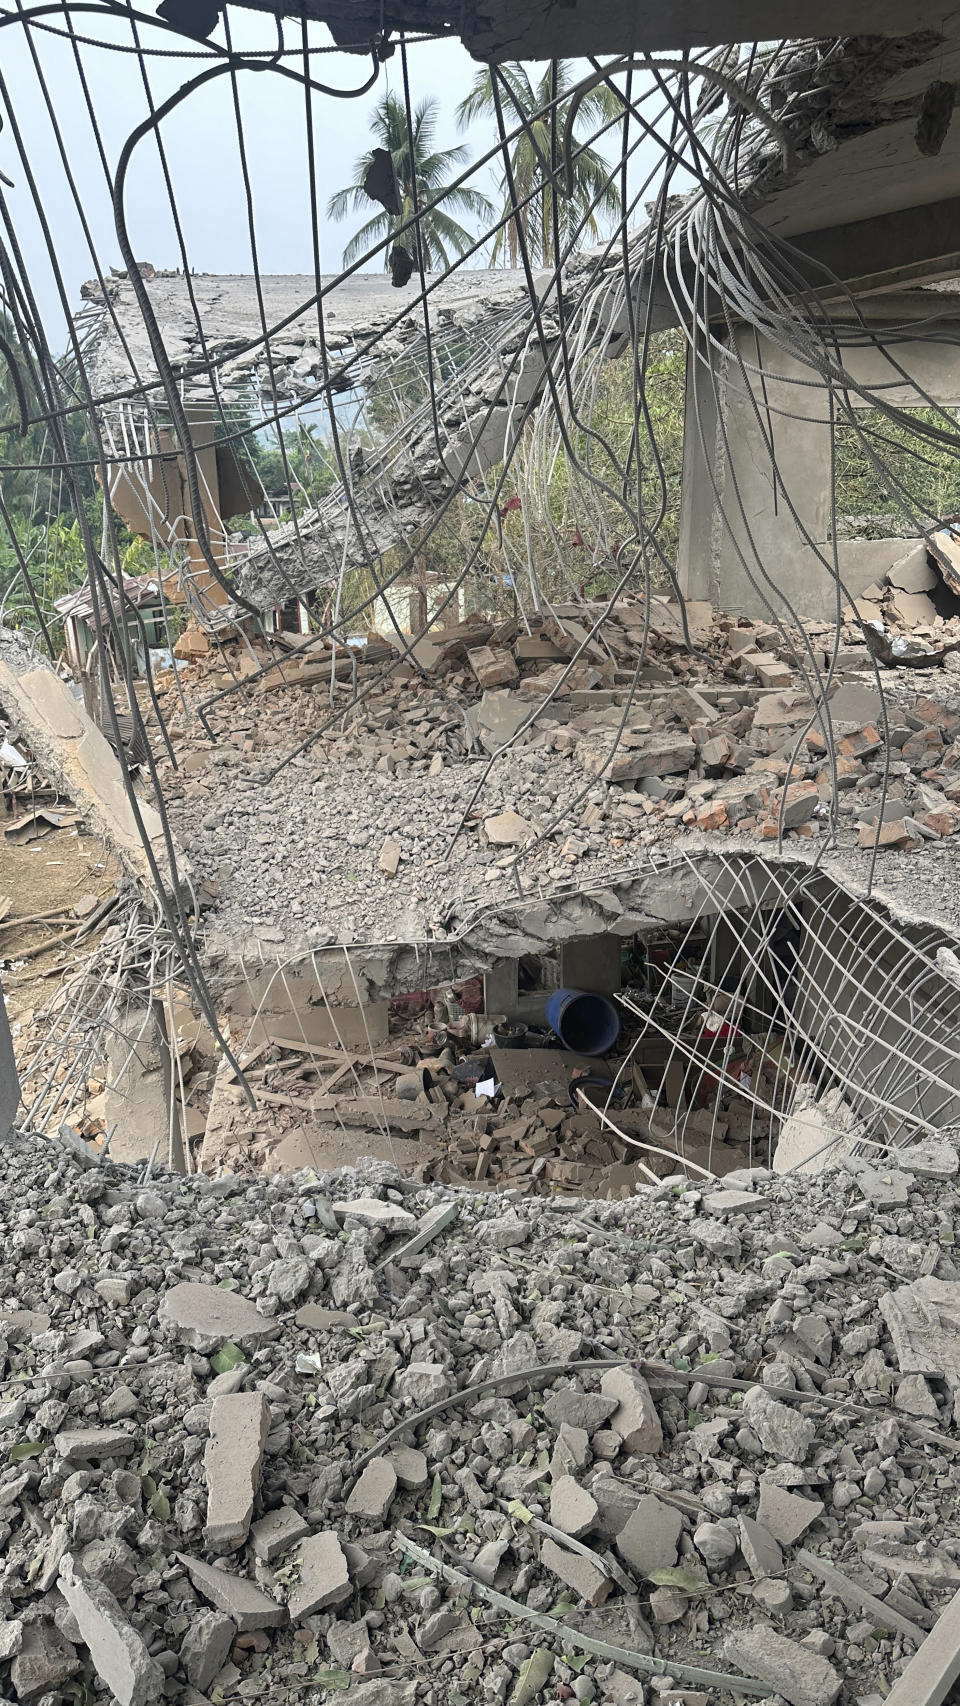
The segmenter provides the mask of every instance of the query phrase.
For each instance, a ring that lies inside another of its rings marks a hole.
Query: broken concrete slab
[[[484,819],[483,830],[488,843],[494,846],[520,846],[533,838],[536,832],[533,826],[515,811],[507,811]]]
[[[561,1390],[547,1399],[544,1405],[544,1412],[551,1423],[558,1428],[563,1424],[582,1430],[588,1435],[595,1433],[619,1408],[622,1400],[620,1394],[612,1392],[582,1393],[572,1390]]]
[[[160,1307],[160,1320],[173,1326],[178,1340],[207,1355],[225,1341],[251,1347],[279,1333],[279,1323],[260,1314],[255,1305],[240,1294],[197,1282],[183,1282],[166,1291]]]
[[[82,1669],[82,1663],[74,1645],[52,1622],[42,1619],[23,1627],[21,1643],[10,1668],[10,1685],[20,1701],[60,1690],[65,1683]]]
[[[201,1693],[205,1693],[227,1662],[238,1630],[232,1619],[217,1611],[201,1611],[191,1622],[183,1638],[180,1650],[180,1662],[190,1685]]]
[[[553,1482],[550,1501],[550,1521],[553,1526],[574,1538],[580,1538],[592,1529],[598,1514],[598,1506],[592,1496],[570,1475],[564,1475]]]
[[[163,1690],[166,1675],[156,1661],[150,1658],[143,1638],[128,1621],[115,1597],[101,1582],[81,1576],[69,1554],[61,1563],[58,1586],[76,1621],[96,1672],[120,1706],[145,1706],[157,1699]]]
[[[415,1448],[404,1445],[397,1445],[388,1453],[388,1460],[396,1475],[399,1486],[408,1491],[421,1491],[427,1486],[430,1478],[427,1459],[424,1453]]]
[[[291,1620],[296,1624],[317,1612],[340,1605],[353,1593],[347,1562],[337,1534],[332,1531],[323,1531],[313,1535],[302,1543],[295,1555],[299,1576],[290,1593],[288,1607]]]
[[[221,1554],[236,1550],[246,1542],[259,1485],[265,1446],[271,1423],[270,1405],[262,1393],[237,1393],[215,1398],[211,1407],[209,1440],[203,1457],[207,1488],[207,1514],[203,1538],[209,1551]]]
[[[251,1581],[224,1569],[217,1568],[178,1552],[176,1558],[186,1571],[198,1592],[216,1608],[234,1621],[240,1633],[282,1626],[287,1622],[287,1609],[271,1598]]]
[[[908,1175],[894,1168],[883,1166],[875,1167],[861,1158],[847,1155],[843,1159],[843,1166],[854,1178],[865,1199],[881,1207],[907,1207],[912,1180]]]
[[[744,1420],[757,1436],[764,1450],[771,1455],[786,1461],[803,1464],[811,1450],[816,1434],[815,1424],[794,1409],[778,1400],[765,1387],[754,1387],[744,1397],[742,1412]]]
[[[255,1557],[269,1564],[310,1532],[310,1524],[292,1506],[282,1506],[254,1522],[250,1529],[250,1540]]]
[[[366,1466],[350,1494],[345,1507],[348,1513],[381,1524],[385,1521],[397,1490],[398,1478],[392,1463],[385,1457],[377,1457]]]
[[[112,1458],[127,1458],[136,1448],[136,1438],[121,1428],[89,1428],[65,1430],[55,1436],[54,1446],[59,1455],[71,1462],[82,1464]]]
[[[823,1513],[824,1506],[821,1500],[802,1497],[779,1485],[774,1476],[768,1472],[761,1476],[758,1521],[782,1546],[793,1546]]]
[[[622,1559],[642,1578],[650,1577],[655,1571],[674,1567],[677,1562],[679,1541],[683,1526],[682,1515],[677,1509],[651,1494],[645,1494],[640,1499],[635,1510],[615,1539],[616,1549]]]
[[[619,1368],[607,1371],[601,1379],[601,1391],[606,1398],[618,1398],[617,1407],[610,1417],[610,1429],[620,1437],[627,1452],[636,1455],[660,1452],[663,1442],[662,1426],[647,1383],[635,1369]]]
[[[842,1679],[828,1661],[809,1649],[781,1635],[770,1627],[761,1626],[738,1631],[727,1636],[723,1646],[724,1655],[729,1662],[763,1682],[793,1706],[833,1706],[841,1691]]]
[[[784,1563],[782,1551],[775,1537],[759,1522],[742,1514],[739,1518],[740,1551],[755,1581],[768,1577],[778,1577],[783,1573]]]
[[[609,1596],[614,1584],[591,1560],[578,1553],[561,1546],[551,1538],[544,1538],[541,1548],[541,1563],[559,1577],[581,1599],[588,1605],[595,1606],[601,1604]]]
[[[926,1275],[879,1297],[879,1309],[890,1333],[898,1365],[903,1374],[944,1380],[953,1392],[960,1390],[960,1282],[940,1280],[931,1275]]]
[[[397,1204],[370,1197],[365,1197],[332,1204],[333,1213],[340,1219],[351,1217],[366,1227],[376,1228],[391,1234],[417,1231],[417,1217]]]
[[[294,1317],[295,1325],[309,1330],[323,1332],[337,1329],[350,1330],[359,1327],[359,1318],[350,1311],[335,1310],[312,1304],[301,1306]]]
[[[890,566],[886,578],[892,586],[906,593],[929,593],[938,583],[938,576],[929,559],[926,541],[920,540]]]

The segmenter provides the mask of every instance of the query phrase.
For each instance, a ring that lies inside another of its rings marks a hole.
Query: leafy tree
[[[433,98],[422,99],[413,112],[412,132],[408,127],[405,104],[397,95],[386,92],[371,114],[371,129],[375,145],[391,153],[403,210],[398,216],[382,210],[364,223],[343,251],[343,266],[350,266],[370,248],[391,235],[415,216],[414,188],[421,215],[419,226],[425,268],[431,271],[449,267],[452,258],[463,257],[475,242],[475,236],[452,215],[456,213],[489,223],[494,209],[486,196],[469,186],[446,189],[455,168],[464,165],[470,156],[465,145],[436,149],[438,102]],[[329,199],[327,216],[337,221],[368,210],[372,203],[362,185],[373,160],[373,148],[355,162],[352,182]],[[411,231],[407,244],[412,253],[415,242]],[[442,196],[443,205],[428,206]]]
[[[556,195],[553,166],[571,108],[572,62],[559,59],[547,64],[538,80],[532,80],[528,66],[509,62],[498,68],[509,93],[500,84],[499,93],[505,128],[511,132],[521,118],[527,126],[512,144],[510,160],[517,201],[522,204],[497,234],[491,250],[491,264],[518,265],[521,231],[533,266],[543,267],[556,265],[554,222],[558,228],[561,251],[588,238],[598,240],[605,224],[620,216],[621,200],[618,180],[608,183],[611,167],[600,151],[583,140],[622,111],[621,99],[604,84],[587,92],[580,105],[572,139],[573,165],[573,196]],[[461,127],[495,113],[492,71],[488,67],[478,71],[471,89],[456,111]],[[501,219],[511,214],[513,206],[505,167],[499,180],[503,199]],[[559,95],[555,124],[546,108]]]

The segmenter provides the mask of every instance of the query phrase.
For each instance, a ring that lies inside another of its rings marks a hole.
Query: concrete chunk
[[[659,1452],[663,1442],[662,1427],[647,1383],[637,1371],[629,1368],[620,1368],[607,1371],[602,1378],[601,1389],[604,1397],[618,1399],[618,1405],[610,1418],[610,1429],[620,1436],[628,1453],[635,1454]]]
[[[793,1706],[833,1706],[841,1691],[841,1678],[829,1662],[801,1645],[782,1636],[769,1627],[760,1626],[747,1630],[740,1630],[728,1636],[724,1643],[724,1655],[731,1664],[770,1686],[771,1691],[781,1696]]]
[[[824,1508],[822,1501],[798,1496],[779,1486],[774,1478],[768,1474],[760,1477],[759,1523],[782,1545],[790,1546],[803,1536],[822,1513]]]
[[[578,1553],[569,1551],[550,1538],[544,1538],[541,1549],[541,1563],[555,1574],[589,1605],[599,1605],[607,1598],[613,1587],[613,1582],[587,1558]]]
[[[290,1506],[284,1506],[271,1512],[252,1524],[250,1535],[254,1555],[263,1562],[269,1563],[310,1532],[310,1524]]]
[[[60,1456],[72,1462],[81,1463],[112,1457],[127,1457],[134,1451],[136,1442],[132,1435],[119,1428],[89,1428],[63,1431],[54,1437],[54,1447]]]
[[[611,1417],[620,1403],[620,1397],[604,1392],[586,1394],[567,1389],[553,1394],[544,1405],[544,1412],[552,1424],[559,1428],[564,1424],[592,1435]]]
[[[270,1405],[262,1393],[233,1393],[215,1398],[211,1409],[209,1438],[204,1459],[208,1498],[204,1539],[209,1551],[224,1553],[238,1549],[246,1542],[259,1485],[265,1446],[270,1427]]]
[[[758,1522],[746,1516],[739,1517],[740,1550],[754,1579],[781,1576],[784,1568],[783,1554],[775,1537]]]
[[[62,1560],[58,1586],[75,1618],[98,1675],[121,1706],[145,1706],[160,1696],[165,1678],[160,1666],[150,1658],[143,1639],[127,1620],[113,1594],[100,1582],[79,1577],[75,1572],[73,1559],[68,1556]]]
[[[657,1570],[674,1567],[677,1562],[679,1540],[683,1525],[680,1512],[649,1493],[643,1496],[624,1527],[616,1537],[616,1550],[624,1561],[641,1577],[647,1577]]]
[[[427,1486],[429,1479],[428,1463],[425,1454],[411,1446],[399,1445],[390,1451],[388,1459],[393,1468],[400,1486],[408,1491],[421,1491]]]
[[[294,1318],[296,1326],[315,1331],[328,1331],[334,1329],[356,1329],[359,1325],[359,1318],[349,1311],[333,1310],[312,1304],[307,1304],[299,1309]]]
[[[384,1522],[396,1494],[398,1477],[392,1464],[383,1456],[368,1464],[359,1478],[346,1503],[347,1514],[360,1516],[370,1521]]]
[[[597,1503],[587,1491],[569,1474],[561,1477],[553,1484],[550,1505],[550,1523],[574,1538],[579,1538],[592,1528],[598,1515]]]
[[[416,1230],[417,1221],[415,1216],[397,1204],[366,1197],[332,1204],[333,1212],[338,1218],[352,1217],[367,1227],[375,1228],[391,1233],[412,1232]]]
[[[202,1611],[192,1621],[183,1639],[180,1650],[181,1665],[191,1686],[202,1693],[206,1692],[227,1661],[238,1629],[232,1619],[217,1611]]]
[[[19,1700],[61,1689],[63,1684],[81,1669],[81,1661],[74,1646],[55,1625],[46,1620],[23,1626],[20,1648],[12,1661],[10,1672],[10,1685]]]
[[[299,1567],[299,1579],[291,1591],[288,1603],[290,1619],[296,1623],[318,1611],[341,1605],[352,1593],[347,1561],[336,1532],[322,1531],[305,1540],[296,1553],[296,1561]]]
[[[218,1287],[194,1282],[184,1282],[171,1288],[164,1296],[159,1312],[161,1321],[175,1326],[180,1341],[203,1353],[208,1353],[227,1339],[241,1346],[254,1345],[278,1334],[278,1323],[261,1315],[253,1303],[236,1293],[222,1290]]]
[[[813,1444],[816,1432],[814,1423],[794,1409],[776,1399],[764,1387],[755,1387],[745,1395],[742,1410],[744,1421],[757,1435],[765,1451],[782,1460],[798,1463],[804,1463]]]
[[[178,1552],[176,1557],[186,1570],[195,1587],[214,1607],[233,1619],[240,1633],[280,1626],[287,1622],[287,1611],[252,1582],[245,1578],[207,1564]]]

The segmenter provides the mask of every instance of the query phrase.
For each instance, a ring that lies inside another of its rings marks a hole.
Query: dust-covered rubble
[[[807,1706],[881,1698],[960,1583],[954,1468],[958,1271],[953,1259],[957,1191],[950,1182],[910,1173],[904,1207],[872,1201],[844,1168],[792,1179],[753,1175],[754,1210],[717,1221],[702,1192],[674,1179],[619,1203],[512,1198],[508,1215],[526,1230],[523,1240],[483,1239],[505,1205],[482,1195],[419,1184],[374,1161],[343,1174],[265,1180],[154,1177],[147,1191],[122,1167],[83,1169],[42,1140],[16,1135],[0,1153],[5,1271],[0,1309],[5,1423],[0,1450],[0,1695],[36,1706],[113,1696],[126,1706],[341,1699],[363,1706],[456,1706],[562,1700],[732,1706],[721,1674],[748,1678],[737,1695]],[[334,1207],[372,1198],[398,1212],[390,1227],[452,1203],[458,1215],[415,1255],[390,1259],[410,1237]],[[293,1298],[276,1277],[293,1265],[305,1275]],[[924,1336],[902,1334],[922,1298]]]
[[[179,762],[175,773],[157,753],[175,831],[194,860],[221,937],[298,945],[447,938],[475,909],[515,890],[515,862],[526,885],[610,880],[630,869],[646,849],[702,838],[711,843],[815,845],[828,836],[853,869],[878,846],[885,862],[921,852],[930,863],[960,829],[960,652],[932,671],[880,667],[864,640],[872,632],[852,607],[839,630],[815,621],[796,631],[734,619],[692,602],[685,609],[694,649],[686,649],[679,606],[655,597],[559,606],[533,633],[474,615],[454,629],[435,628],[417,649],[418,669],[375,632],[349,656],[317,638],[306,652],[274,666],[262,645],[255,660],[236,652],[237,670],[261,666],[234,698],[215,698],[230,681],[219,654],[184,656],[177,678],[160,676],[157,694]],[[924,633],[934,648],[960,633],[960,618],[932,615]],[[868,606],[892,624],[903,618],[893,587],[886,605]]]

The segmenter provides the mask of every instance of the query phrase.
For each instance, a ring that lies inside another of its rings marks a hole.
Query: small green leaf
[[[510,1697],[509,1706],[527,1706],[545,1686],[553,1670],[553,1655],[545,1648],[538,1648],[520,1666],[516,1685]]]
[[[320,1669],[314,1675],[314,1680],[317,1685],[329,1690],[342,1691],[351,1687],[351,1675],[344,1669]]]
[[[239,1283],[236,1279],[230,1278],[226,1278],[218,1282],[218,1289],[230,1292],[235,1291],[239,1289]]]
[[[246,1353],[232,1342],[228,1341],[210,1360],[211,1366],[218,1376],[228,1373],[247,1361]]]
[[[446,1527],[440,1526],[430,1523],[418,1523],[413,1526],[430,1533],[437,1538],[446,1537],[453,1534],[457,1531],[456,1527]]]
[[[303,1655],[305,1662],[310,1663],[314,1663],[318,1660],[319,1654],[319,1646],[318,1642],[315,1638],[306,1648]]]
[[[23,1441],[13,1446],[8,1454],[10,1463],[17,1463],[41,1455],[45,1448],[45,1443],[38,1441]]]
[[[442,1501],[442,1485],[440,1473],[438,1471],[433,1479],[430,1497],[427,1510],[427,1517],[429,1521],[435,1521],[440,1512]]]
[[[674,1587],[691,1596],[703,1593],[710,1584],[692,1572],[678,1566],[654,1571],[647,1577],[655,1586]]]
[[[152,1514],[158,1521],[165,1522],[169,1520],[171,1509],[168,1498],[162,1490],[156,1490],[150,1499],[149,1506]]]
[[[533,1520],[533,1514],[523,1503],[519,1498],[510,1501],[508,1508],[508,1513],[513,1519],[527,1525]]]
[[[574,1654],[574,1655],[563,1653],[563,1663],[576,1674],[580,1674],[589,1661],[591,1655],[587,1653]]]
[[[546,1611],[547,1616],[555,1618],[565,1617],[576,1610],[576,1603],[567,1599],[562,1598]]]

